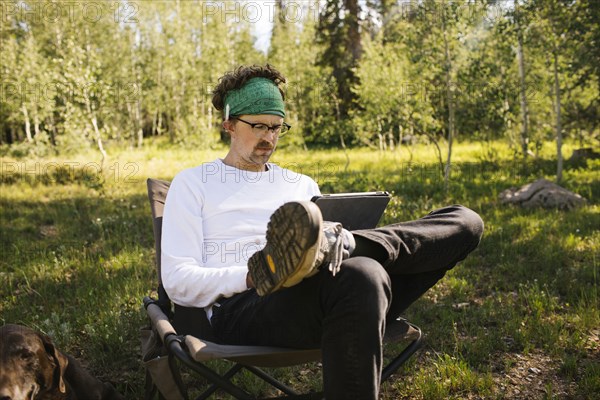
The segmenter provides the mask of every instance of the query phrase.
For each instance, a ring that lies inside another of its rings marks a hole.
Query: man
[[[483,223],[476,213],[462,206],[453,206],[433,211],[421,219],[370,230],[347,232],[338,224],[322,221],[318,208],[308,200],[320,193],[317,184],[311,179],[268,162],[277,144],[279,136],[290,128],[285,122],[284,97],[279,85],[286,80],[277,70],[268,65],[239,68],[223,76],[214,91],[213,105],[224,114],[223,127],[231,137],[230,149],[225,157],[179,173],[172,182],[165,206],[162,236],[162,281],[169,296],[179,306],[205,308],[215,340],[227,344],[264,345],[297,348],[321,348],[325,396],[328,400],[377,399],[382,361],[382,341],[387,321],[391,321],[477,247],[483,231]]]

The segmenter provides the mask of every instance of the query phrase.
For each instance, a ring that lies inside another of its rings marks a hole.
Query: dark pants
[[[216,341],[228,344],[265,345],[298,348],[312,348],[321,346],[325,396],[327,400],[376,399],[378,395],[382,362],[382,340],[387,320],[395,319],[413,302],[477,247],[483,232],[483,222],[475,212],[458,205],[435,210],[421,219],[370,230],[354,231],[357,247],[351,257],[343,262],[340,272],[335,276],[325,269],[294,286],[260,298],[253,289],[221,301],[219,306],[214,307],[211,322]]]

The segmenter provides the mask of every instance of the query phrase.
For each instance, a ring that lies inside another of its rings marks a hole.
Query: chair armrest
[[[156,329],[159,336],[164,343],[167,336],[170,335],[175,335],[177,334],[175,330],[171,324],[168,318],[157,303],[152,299],[148,297],[144,297],[144,304],[147,313],[151,321],[152,326]]]

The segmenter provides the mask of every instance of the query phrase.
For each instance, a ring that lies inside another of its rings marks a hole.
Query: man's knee
[[[448,207],[450,212],[454,217],[457,224],[459,225],[461,237],[464,237],[464,243],[468,243],[477,246],[483,234],[483,221],[479,215],[474,211],[466,207],[456,203],[455,205]]]
[[[472,243],[477,245],[481,239],[484,229],[484,225],[483,221],[479,215],[474,211],[468,208],[461,205],[456,205],[456,211],[459,215],[459,219],[464,236],[465,235],[467,243]]]
[[[389,302],[391,298],[391,283],[389,275],[380,263],[368,257],[351,257],[343,262],[338,278],[345,281],[344,285],[350,287],[354,293],[361,293],[367,296],[376,296],[377,298],[384,299]]]

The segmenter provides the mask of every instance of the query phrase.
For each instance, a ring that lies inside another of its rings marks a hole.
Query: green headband
[[[277,86],[272,80],[266,78],[258,77],[249,80],[244,86],[239,89],[230,91],[226,95],[224,100],[225,108],[225,119],[227,120],[231,114],[233,116],[240,115],[247,115],[270,114],[285,117],[284,102],[281,94]]]

